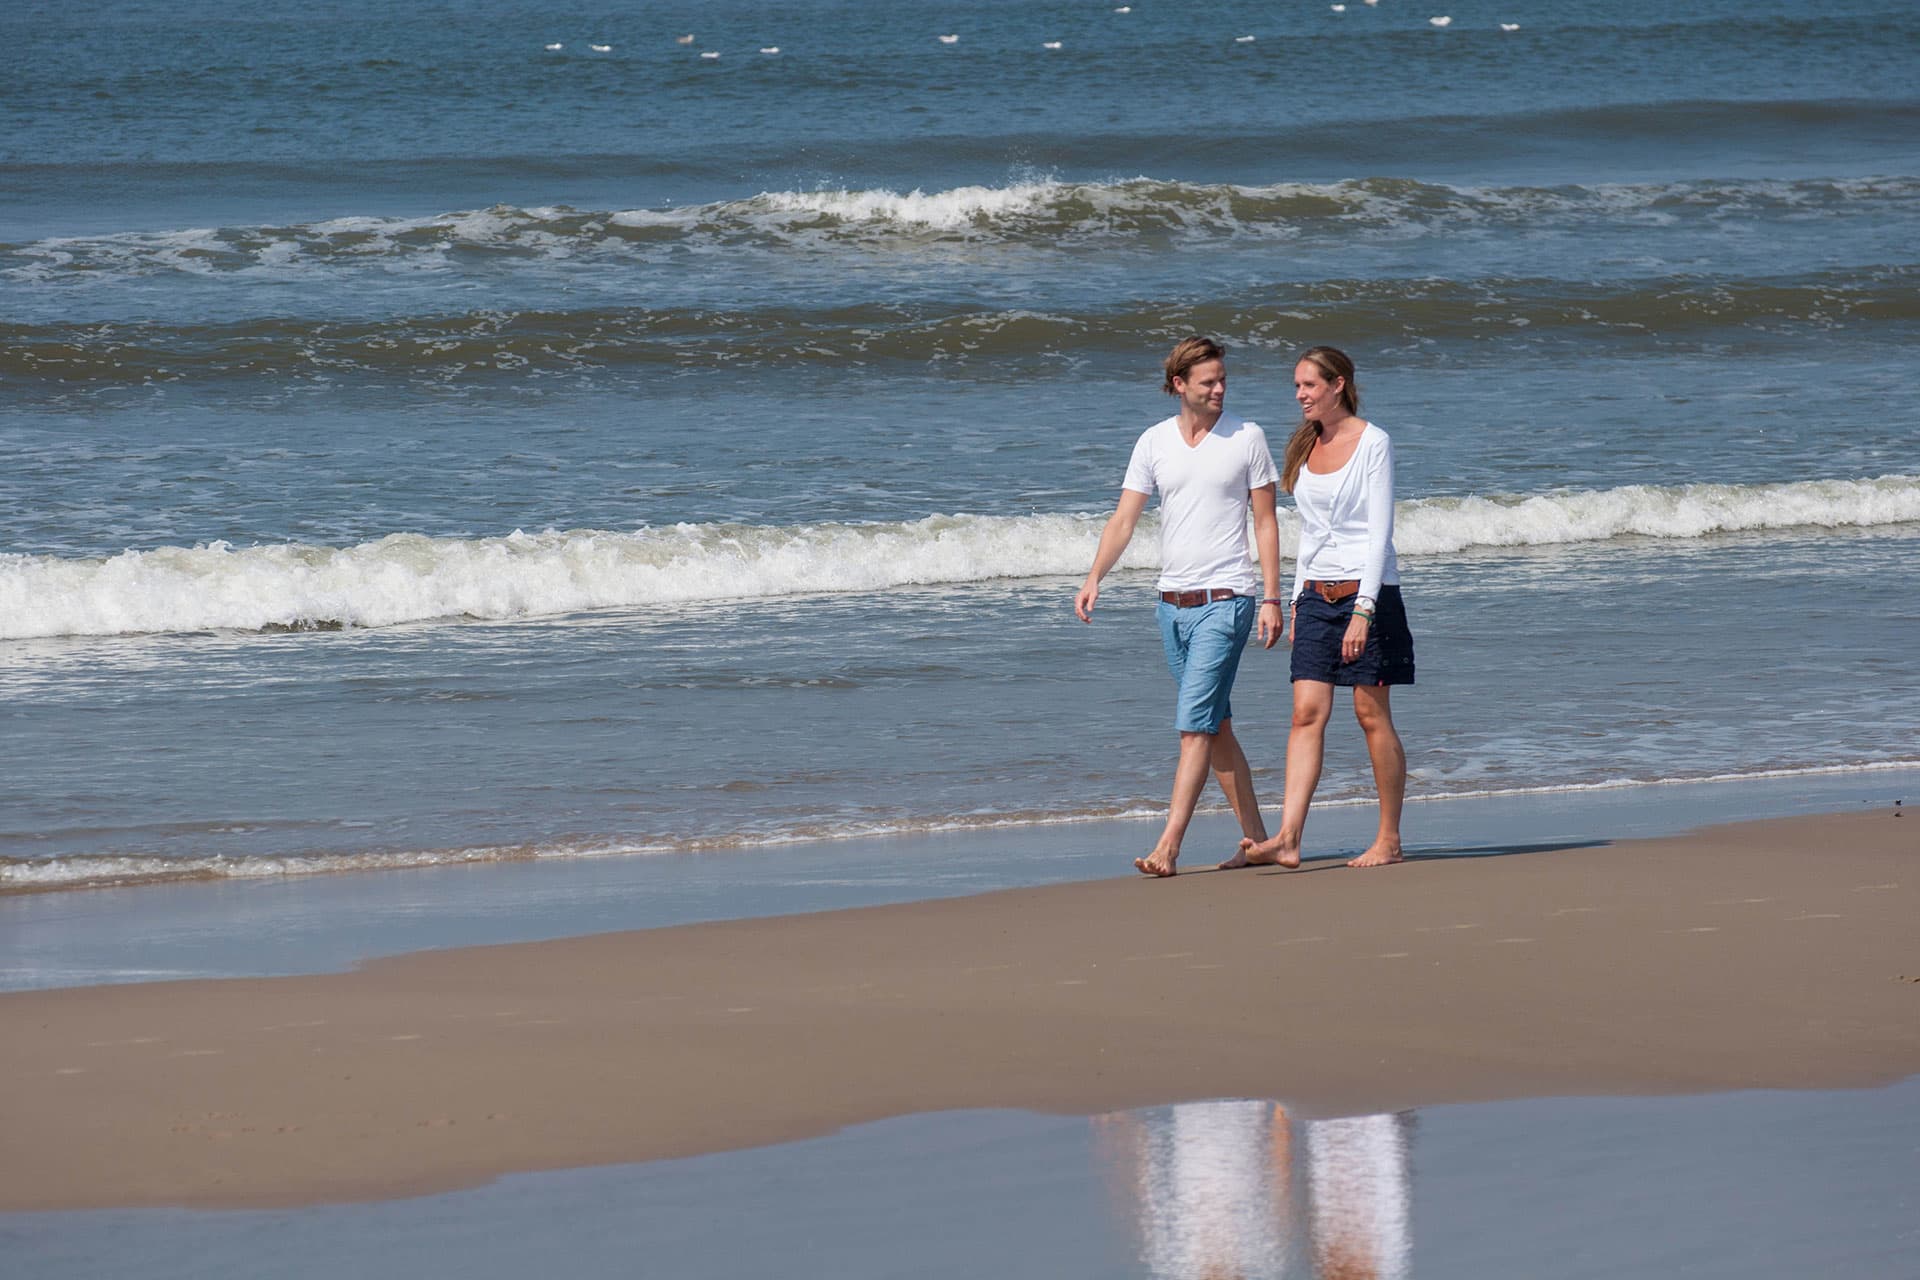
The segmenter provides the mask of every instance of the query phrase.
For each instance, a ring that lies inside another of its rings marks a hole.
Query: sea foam
[[[632,531],[556,530],[463,540],[402,533],[343,548],[289,544],[236,547],[226,542],[132,550],[100,560],[0,554],[0,639],[334,626],[375,627],[442,618],[505,620],[625,607],[1078,575],[1084,572],[1105,518],[1100,512],[1021,516],[939,515],[913,521],[790,525],[684,524]],[[1603,542],[1622,537],[1693,539],[1724,532],[1920,523],[1920,477],[1896,476],[1756,485],[1630,486],[1598,491],[1411,499],[1397,505],[1396,545],[1405,556],[1440,555],[1468,550]],[[1122,567],[1154,568],[1157,537],[1151,516],[1137,534]],[[1291,546],[1298,533],[1291,511],[1281,512],[1282,546]]]

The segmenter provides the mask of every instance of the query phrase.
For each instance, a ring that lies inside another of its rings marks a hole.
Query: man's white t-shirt
[[[1196,446],[1188,447],[1173,416],[1147,429],[1136,442],[1123,483],[1125,490],[1160,495],[1161,592],[1223,587],[1257,596],[1261,582],[1248,544],[1249,491],[1279,481],[1264,432],[1255,424],[1224,414]]]

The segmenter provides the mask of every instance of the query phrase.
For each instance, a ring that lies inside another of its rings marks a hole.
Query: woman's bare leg
[[[1331,713],[1333,685],[1323,682],[1302,680],[1293,682],[1293,712],[1286,759],[1284,800],[1278,833],[1268,841],[1242,840],[1242,853],[1249,863],[1296,867],[1300,864],[1302,836],[1308,810],[1322,770],[1326,727]]]
[[[1403,745],[1392,720],[1390,704],[1390,686],[1355,687],[1353,708],[1365,736],[1380,802],[1380,823],[1375,840],[1363,854],[1347,863],[1354,867],[1374,867],[1403,861],[1400,825],[1406,785],[1406,765]]]

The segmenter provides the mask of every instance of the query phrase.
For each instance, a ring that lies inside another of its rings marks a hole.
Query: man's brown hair
[[[1183,339],[1175,345],[1165,361],[1165,378],[1162,389],[1169,395],[1178,394],[1174,385],[1175,379],[1185,380],[1193,366],[1209,360],[1219,359],[1224,360],[1225,348],[1208,337],[1194,335]]]

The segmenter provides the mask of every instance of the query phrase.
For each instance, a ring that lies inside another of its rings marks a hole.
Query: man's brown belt
[[[1357,594],[1360,584],[1358,580],[1327,581],[1310,579],[1305,581],[1305,588],[1315,592],[1329,603],[1335,603]]]
[[[1230,588],[1215,588],[1184,591],[1162,591],[1159,598],[1164,602],[1180,608],[1190,608],[1233,598],[1240,593]]]

